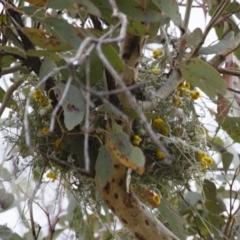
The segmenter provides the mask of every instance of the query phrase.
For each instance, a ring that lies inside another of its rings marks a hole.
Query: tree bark
[[[159,221],[151,212],[147,206],[143,204],[131,190],[127,192],[126,182],[127,172],[127,168],[121,164],[114,154],[110,152],[113,150],[109,145],[110,141],[107,136],[105,140],[105,145],[112,157],[113,170],[110,178],[105,186],[102,185],[99,177],[95,176],[96,184],[103,199],[111,210],[129,230],[136,239],[141,240],[177,240],[178,238]],[[137,78],[137,68],[140,61],[145,39],[131,34],[126,34],[126,36],[120,50],[120,53],[125,62],[125,70],[121,76],[124,83],[127,86],[135,83]],[[134,108],[133,104],[129,101],[129,95],[122,93],[117,95],[121,108]],[[126,134],[130,136],[131,132],[133,119],[129,119],[128,121],[123,123],[122,127]],[[108,133],[111,133],[111,128],[108,124],[106,128]],[[116,88],[120,87],[117,83]]]

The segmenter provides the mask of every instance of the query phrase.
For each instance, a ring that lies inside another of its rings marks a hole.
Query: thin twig
[[[4,111],[7,106],[8,102],[11,98],[14,91],[21,85],[22,81],[23,80],[19,80],[15,82],[9,87],[4,95],[1,105],[0,110],[0,117],[1,117]]]

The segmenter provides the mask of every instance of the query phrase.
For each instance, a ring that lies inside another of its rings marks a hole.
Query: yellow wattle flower
[[[48,172],[50,173],[47,173],[46,177],[53,180],[53,181],[57,179],[58,175],[56,172],[52,171]]]
[[[152,123],[153,128],[157,129],[161,128],[164,122],[163,119],[159,118],[155,119],[154,119]]]
[[[156,152],[156,157],[159,159],[164,159],[166,157],[165,154],[158,149]]]
[[[153,71],[151,72],[156,74],[161,73],[161,70],[158,68],[154,68],[150,70]]]
[[[162,58],[165,54],[163,50],[159,48],[158,49],[154,49],[152,52],[152,57],[155,59]]]
[[[55,140],[54,144],[56,148],[58,148],[62,149],[64,145],[63,144],[60,138],[59,138]]]
[[[138,146],[139,146],[139,145],[142,140],[142,138],[140,136],[136,135],[135,136],[134,134],[133,139],[132,141],[133,145]]]

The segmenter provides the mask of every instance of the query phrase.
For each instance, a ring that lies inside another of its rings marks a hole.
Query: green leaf
[[[207,47],[203,47],[199,50],[199,54],[205,55],[218,53],[224,50],[230,49],[234,48],[234,45],[230,42],[233,40],[234,36],[234,32],[232,31],[227,34],[217,43],[213,45],[211,45]]]
[[[224,152],[226,153],[222,153],[222,160],[223,168],[225,172],[225,174],[226,174],[232,162],[234,156],[233,154],[229,152]]]
[[[134,1],[118,0],[117,5],[118,3],[119,10],[128,16],[132,18],[134,18],[142,22],[156,22],[161,21],[162,17],[162,13],[156,8],[154,4],[152,4],[149,0],[148,4],[145,4],[146,9],[141,5],[144,4],[140,1]]]
[[[205,203],[206,208],[211,212],[215,214],[219,214],[225,211],[226,211],[226,207],[225,204],[222,199],[218,196],[217,197],[210,200],[207,200]]]
[[[6,92],[1,88],[3,87],[0,87],[0,103],[2,103],[4,97]],[[9,108],[10,108],[12,107],[10,106],[15,104],[15,102],[11,97],[8,101],[6,106]]]
[[[206,199],[211,201],[213,199],[217,196],[217,190],[215,184],[211,181],[207,179],[204,179],[203,185],[203,189],[204,195]]]
[[[222,123],[221,122],[221,127],[226,131],[235,142],[240,142],[240,118],[238,117],[225,117]]]
[[[90,65],[90,82],[91,86],[93,86],[99,82],[103,77],[103,68],[102,63],[99,58],[97,53],[96,50],[93,50],[90,55],[89,57]],[[86,65],[84,62],[79,68],[79,73],[80,79],[86,79]]]
[[[124,64],[117,51],[110,45],[104,45],[103,47],[102,45],[102,50],[105,56],[109,63],[110,63],[117,73],[119,73],[119,74],[124,71]]]
[[[63,19],[60,19],[52,17],[47,17],[44,22],[51,27],[54,32],[55,37],[61,42],[65,41],[64,42],[76,49],[78,49],[81,43],[81,40],[77,33],[77,30],[73,28],[73,26]]]
[[[40,57],[47,57],[55,61],[56,62],[62,61],[61,60],[61,59],[56,53],[48,51],[49,50],[41,50],[29,49],[27,52],[27,56]]]
[[[203,199],[202,198],[201,194],[200,194],[196,192],[187,192],[186,197],[187,202],[191,205],[193,205],[199,201]]]
[[[177,209],[174,209],[167,200],[163,199],[162,198],[161,203],[158,208],[159,211],[158,211],[161,218],[161,219],[168,228],[180,239],[186,239],[185,231],[185,227],[184,225],[186,224],[185,221],[178,212]]]
[[[103,104],[100,108],[100,110],[107,114],[110,118],[117,119],[119,119],[119,115],[113,110],[115,109],[112,109],[109,105],[105,104]]]
[[[0,44],[0,49],[3,50],[4,50],[8,53],[15,54],[20,56],[24,58],[26,58],[26,52],[23,50],[17,47],[5,46],[1,46]]]
[[[178,2],[177,4],[176,0],[153,0],[153,3],[162,11],[169,17],[170,17],[173,22],[178,26],[181,26],[181,22],[182,22],[180,13],[178,7]]]
[[[84,117],[85,113],[85,102],[81,92],[74,86],[70,85],[68,92],[66,96],[61,105],[63,109],[64,113],[64,123],[66,127],[68,130],[72,130],[75,126],[81,123]],[[65,89],[66,85],[61,83],[56,85],[53,89],[56,97],[58,101],[62,98],[62,95]]]
[[[40,68],[39,75],[39,79],[40,81],[45,78],[45,75],[46,77],[49,73],[53,72],[53,61],[51,59],[47,58],[45,58],[42,63]]]
[[[42,30],[33,28],[29,28],[26,27],[22,28],[23,33],[37,46],[41,48],[46,49],[49,51],[57,52],[60,51],[67,51],[72,49],[72,47],[64,42],[58,39],[54,36],[50,35],[46,32]]]
[[[0,225],[0,239],[5,240],[9,240],[10,235],[12,234],[12,230],[5,225]]]
[[[130,158],[133,163],[137,166],[141,168],[142,167],[144,167],[145,163],[145,157],[142,151],[139,147],[133,147],[133,148],[130,154]]]
[[[127,32],[137,36],[144,36],[148,35],[149,32],[146,26],[141,23],[141,22],[129,17],[128,16],[128,21]],[[159,27],[159,22],[158,25]]]
[[[190,84],[196,87],[198,87],[207,94],[210,98],[214,98],[218,92],[223,95],[224,95],[226,91],[226,83],[219,73],[218,73],[214,68],[204,61],[198,58],[191,58],[187,60],[180,63],[180,69],[183,77],[186,81],[190,82]]]
[[[189,47],[197,45],[200,41],[201,41],[202,37],[203,34],[201,29],[200,28],[196,28],[195,30],[186,37],[186,47]]]
[[[7,209],[13,204],[15,199],[13,194],[9,193],[7,193],[3,196],[4,197],[0,196],[0,209],[6,210]]]
[[[109,135],[111,142],[115,145],[113,146],[123,154],[127,156],[130,156],[131,152],[132,152],[133,146],[130,141],[128,135],[127,135],[124,133],[114,133]]]
[[[84,0],[66,0],[62,1],[56,0],[48,0],[47,4],[47,8],[58,9],[76,9],[79,5],[79,9],[81,6],[81,10],[83,10],[93,15],[100,17],[101,15],[99,10],[94,3],[94,1]]]
[[[105,186],[107,182],[111,175],[112,171],[112,161],[110,153],[108,151],[105,146],[101,146],[99,152],[96,163],[95,167],[96,173],[99,177],[103,186]]]
[[[124,112],[122,113],[124,113],[128,116],[135,119],[140,120],[140,119],[139,115],[135,109],[129,108],[125,108],[121,110]],[[147,119],[150,120],[155,118],[159,116],[159,113],[156,113],[146,112],[144,113]]]
[[[24,12],[30,17],[34,20],[43,22],[46,16],[45,17],[46,11],[46,9],[42,8],[41,8],[38,6],[30,6],[26,7],[21,7],[20,10]]]
[[[122,127],[118,124],[116,122],[112,117],[111,119],[111,124],[113,133],[123,133]]]

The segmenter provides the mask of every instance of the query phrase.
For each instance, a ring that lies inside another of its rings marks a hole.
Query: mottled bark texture
[[[109,147],[109,140],[106,136],[105,145],[112,156],[112,160],[113,170],[110,178],[105,186],[102,185],[98,176],[96,176],[96,183],[103,199],[111,210],[129,230],[136,239],[141,240],[177,240],[178,238],[172,233],[157,219],[153,215],[147,206],[142,203],[132,191],[128,193],[126,187],[127,168],[121,164],[111,151]],[[138,36],[127,34],[124,42],[120,50],[120,52],[125,62],[125,70],[121,76],[123,81],[127,86],[135,83],[137,78],[137,69],[141,56],[142,50],[144,45],[145,39]],[[117,95],[119,102],[119,108],[133,108],[133,106],[125,92]],[[132,118],[127,121],[125,121],[122,126],[125,132],[129,135],[131,134],[132,122]],[[111,128],[109,125],[105,129],[111,134]],[[119,84],[116,84],[116,88],[119,88]]]

